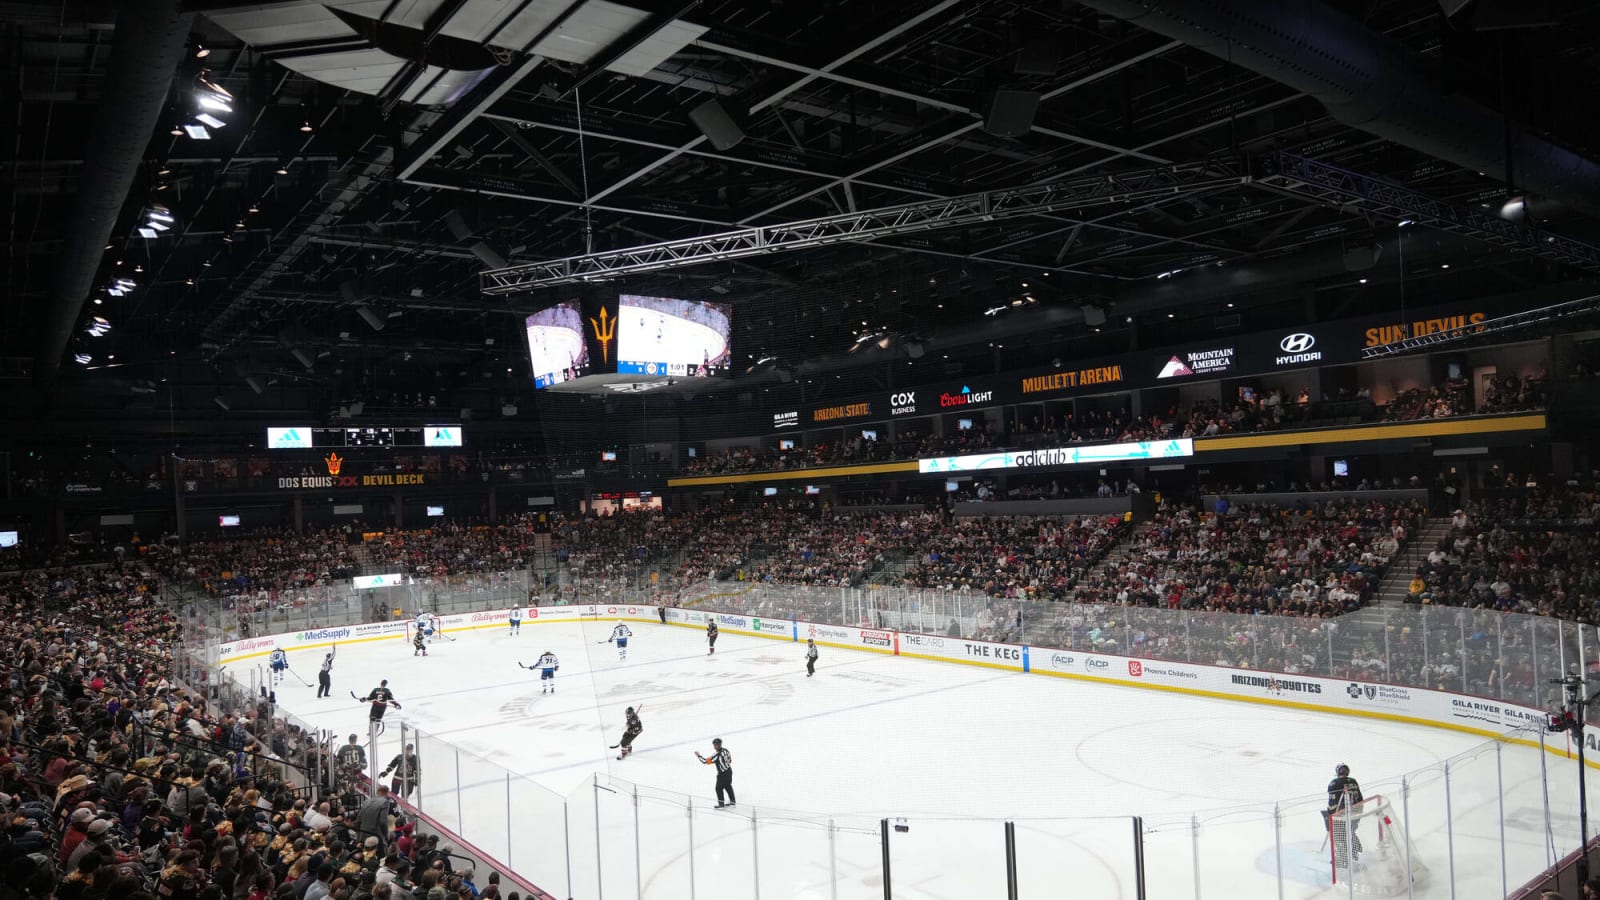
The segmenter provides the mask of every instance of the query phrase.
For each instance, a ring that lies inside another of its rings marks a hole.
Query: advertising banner
[[[923,459],[918,461],[918,473],[955,473],[1007,469],[1040,468],[1137,460],[1142,461],[1190,457],[1194,452],[1192,439],[1182,439],[1094,445],[1029,451],[1003,452]]]
[[[773,429],[810,428],[855,423],[872,418],[897,418],[957,412],[984,405],[1040,401],[1153,387],[1168,387],[1192,381],[1260,375],[1324,365],[1358,363],[1363,349],[1409,338],[1477,327],[1499,313],[1467,303],[1426,308],[1402,316],[1391,313],[1253,333],[1127,355],[1080,361],[1076,366],[1007,373],[978,382],[922,384],[875,396],[836,401],[808,409],[773,413]]]
[[[899,637],[900,655],[939,660],[951,660],[1020,672],[1025,671],[1025,658],[1027,651],[1021,646],[926,634],[902,633]]]

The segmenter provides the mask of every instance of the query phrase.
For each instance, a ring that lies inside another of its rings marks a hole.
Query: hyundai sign
[[[1001,452],[918,460],[918,471],[923,474],[985,471],[999,469],[1039,468],[1085,464],[1093,464],[1185,458],[1193,455],[1193,440],[1185,439],[1080,446],[1031,451]]]

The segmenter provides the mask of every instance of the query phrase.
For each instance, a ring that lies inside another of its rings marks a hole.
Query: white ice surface
[[[894,897],[937,899],[1005,896],[1003,819],[1014,819],[1021,897],[1133,898],[1132,815],[1144,816],[1146,869],[1151,898],[1207,897],[1276,898],[1280,864],[1286,898],[1335,897],[1321,840],[1320,795],[1336,763],[1347,762],[1368,792],[1391,797],[1431,874],[1416,897],[1448,898],[1452,854],[1458,898],[1501,897],[1501,791],[1503,783],[1507,883],[1515,889],[1548,860],[1538,750],[1506,745],[1452,766],[1447,814],[1442,766],[1399,785],[1399,777],[1486,743],[1482,737],[1445,730],[826,648],[814,679],[804,676],[803,645],[724,633],[710,658],[700,631],[638,622],[626,662],[604,641],[614,623],[603,621],[461,632],[418,659],[400,640],[341,646],[334,671],[334,697],[319,700],[293,677],[278,688],[280,706],[316,726],[365,737],[366,706],[351,700],[387,677],[404,710],[391,713],[377,753],[383,763],[397,752],[401,725],[423,731],[421,808],[522,874],[560,896],[677,898],[696,896],[782,898],[882,898],[878,818],[904,815],[912,830],[891,836]],[[1556,852],[1576,847],[1575,764],[1547,755]],[[711,810],[713,775],[694,758],[720,736],[734,755],[738,813]],[[641,706],[644,731],[627,761],[614,759],[626,705]],[[548,648],[562,659],[555,695],[540,695],[537,673],[520,669]],[[313,682],[322,649],[290,652],[294,672]],[[242,681],[264,664],[264,658],[232,664]],[[630,784],[642,786],[637,824]]]

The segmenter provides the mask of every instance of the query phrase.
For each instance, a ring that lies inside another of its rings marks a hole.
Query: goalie
[[[1352,814],[1360,806],[1364,799],[1359,782],[1351,776],[1349,765],[1339,764],[1335,769],[1336,777],[1329,782],[1327,790],[1327,807],[1322,812],[1325,827],[1333,842],[1337,865],[1341,868],[1347,868],[1361,855],[1362,847]]]

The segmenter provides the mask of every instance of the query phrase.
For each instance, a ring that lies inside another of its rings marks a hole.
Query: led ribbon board
[[[1068,447],[1031,451],[1003,452],[923,459],[918,461],[918,471],[923,474],[1054,467],[1075,465],[1185,458],[1193,455],[1193,440],[1181,439]]]
[[[404,584],[404,576],[398,573],[367,576],[357,576],[352,579],[354,589],[369,589],[398,586]]]

